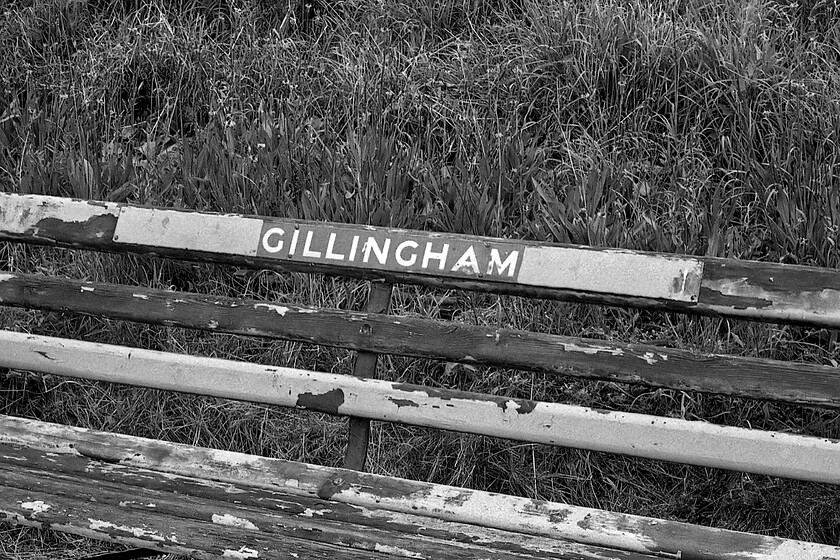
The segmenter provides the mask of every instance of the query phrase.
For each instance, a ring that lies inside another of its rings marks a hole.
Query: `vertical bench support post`
[[[370,436],[370,420],[365,418],[349,417],[349,433],[344,465],[345,468],[361,471],[365,471],[365,466]],[[365,309],[369,313],[388,313],[392,292],[392,284],[383,282],[371,282],[370,294]],[[365,378],[375,377],[378,358],[378,354],[370,352],[358,351],[356,357],[353,374],[358,377]],[[363,324],[361,329],[370,329],[369,325]]]

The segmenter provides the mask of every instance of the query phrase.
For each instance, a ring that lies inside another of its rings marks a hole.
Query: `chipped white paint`
[[[211,253],[251,256],[256,256],[258,243],[261,235],[262,220],[230,215],[204,214],[166,210],[131,207],[125,206],[120,209],[119,217],[114,235],[114,241],[119,244],[148,245],[177,249],[201,251]]]
[[[143,300],[147,300],[149,299],[148,295],[140,293],[133,293],[132,296],[134,298]]]
[[[509,400],[505,402],[503,409],[505,416],[509,418],[516,418],[520,412],[522,405],[518,402],[514,400]]]
[[[560,342],[565,352],[571,352],[582,353],[588,355],[595,355],[601,353],[609,354],[615,356],[620,356],[624,355],[624,351],[620,348],[606,346],[592,345],[582,346],[572,343],[564,343]]]
[[[715,425],[707,423],[632,413],[606,411],[557,403],[493,398],[471,393],[439,393],[435,390],[385,381],[290,368],[268,366],[0,331],[0,367],[5,367],[226,398],[291,407],[305,406],[323,411],[530,442],[566,446],[817,482],[840,483],[840,443],[831,439]]]
[[[727,296],[757,300],[756,306],[742,305],[737,307],[708,305],[708,309],[725,313],[732,316],[753,317],[815,322],[827,327],[840,327],[840,288],[825,288],[817,292],[809,292],[798,290],[781,295],[777,292],[770,292],[748,282],[746,278],[730,278],[713,281],[704,281],[704,287]]]
[[[95,288],[90,286],[81,286],[80,291],[80,292],[84,293],[85,292],[94,292],[95,290]]]
[[[260,529],[250,521],[246,519],[234,516],[230,514],[225,514],[221,515],[217,514],[212,514],[212,522],[215,524],[224,525],[258,531]]]
[[[381,520],[453,531],[459,534],[486,537],[482,527],[511,531],[509,537],[525,548],[544,552],[553,550],[563,556],[575,542],[645,553],[663,553],[665,545],[697,543],[709,557],[709,547],[715,548],[721,560],[729,554],[743,560],[780,560],[784,558],[808,560],[840,560],[840,547],[795,541],[760,535],[753,535],[650,518],[434,484],[427,484],[378,475],[356,473],[360,482],[331,496],[329,500],[356,506],[359,514]],[[273,491],[285,486],[287,492],[308,498],[318,493],[323,481],[339,479],[345,472],[341,469],[308,465],[232,452],[157,441],[117,434],[107,434],[108,444],[130,458],[131,465],[157,471],[158,475],[201,477],[206,484],[211,479],[260,487]],[[0,444],[77,454],[71,444],[104,437],[101,432],[25,419],[0,416]],[[290,468],[301,474],[290,484],[277,476]],[[134,461],[149,447],[156,451],[154,461]],[[404,493],[378,492],[379,488],[393,488],[402,485]]]
[[[420,553],[409,550],[399,547],[378,543],[376,543],[374,547],[375,552],[376,552],[411,558],[425,558],[425,556]]]
[[[127,507],[133,505],[139,505],[143,507],[150,508],[156,508],[157,505],[153,503],[147,503],[143,504],[142,502],[132,501],[120,501],[119,504],[120,507]]]
[[[615,250],[592,251],[575,248],[546,246],[544,247],[525,247],[518,283],[543,287],[687,302],[697,302],[703,273],[703,263],[697,259],[637,253],[629,251]]]
[[[283,483],[285,487],[290,488],[299,488],[300,484],[298,480],[296,479],[286,479]]]
[[[321,516],[327,513],[331,513],[332,510],[328,509],[317,509],[307,508],[299,514],[302,517],[306,517],[311,518],[316,515]]]
[[[39,224],[42,220],[50,218],[67,223],[83,223],[97,217],[109,215],[116,217],[120,211],[116,203],[99,203],[93,204],[83,201],[73,200],[65,198],[34,195],[18,195],[7,193],[0,193],[0,231],[12,234],[25,234],[29,232],[37,233]]]
[[[241,560],[252,558],[259,558],[259,554],[258,551],[244,546],[237,551],[226,549],[223,554],[223,557],[228,558],[233,558]]]
[[[317,309],[305,308],[301,308],[297,310],[298,315],[299,314],[315,314],[319,312],[319,310]]]
[[[654,353],[650,352],[646,352],[642,355],[638,357],[643,360],[650,365],[656,364],[659,360],[656,359]]]
[[[265,309],[276,312],[278,315],[285,316],[289,312],[289,308],[284,306],[269,304],[259,303],[254,305],[254,309]]]
[[[53,507],[40,500],[29,502],[25,502],[21,503],[21,508],[32,511],[35,515],[36,514],[44,513]]]
[[[16,278],[16,276],[12,274],[4,273],[0,273],[0,282],[3,282],[11,280],[15,278]]]
[[[146,538],[163,542],[167,540],[156,531],[145,529],[141,527],[132,527],[124,525],[116,525],[107,521],[89,518],[89,529],[96,531],[116,530],[121,532],[128,533],[138,538]]]
[[[657,556],[679,558],[679,548],[691,545],[693,539],[699,538],[696,526],[637,516],[620,514],[594,509],[440,486],[435,486],[432,491],[416,498],[382,498],[384,507],[392,507],[406,513],[415,512],[429,513],[443,519],[453,521],[467,519],[476,524],[501,529],[567,539],[578,542],[643,553],[657,552]],[[732,549],[727,551],[733,559],[744,560],[840,560],[840,548],[819,544],[768,537],[759,537],[754,541],[764,541],[753,550]],[[734,536],[735,532],[703,528],[712,540],[723,534]],[[670,533],[667,541],[657,541],[666,533]],[[705,547],[708,543],[701,540],[697,544]],[[671,551],[663,550],[665,546],[674,547]],[[777,550],[767,557],[767,550]],[[662,530],[658,525],[667,525]],[[720,558],[731,557],[723,554]]]

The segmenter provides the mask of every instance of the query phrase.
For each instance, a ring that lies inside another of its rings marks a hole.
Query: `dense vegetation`
[[[837,267],[840,263],[840,10],[836,0],[547,0],[121,0],[5,0],[0,5],[0,190],[586,244]],[[835,544],[840,543],[840,489],[826,486],[390,425],[375,426],[371,468],[376,472]],[[345,435],[341,418],[58,379],[0,371],[0,412],[325,464],[340,464]],[[837,333],[579,305],[404,289],[396,294],[395,311],[599,338],[621,338],[677,347],[839,365]],[[429,384],[839,438],[840,418],[836,413],[754,401],[386,357],[381,375]],[[0,268],[358,309],[366,296],[363,283],[0,245]],[[2,328],[344,372],[352,362],[347,352],[53,314],[0,309]],[[49,536],[2,528],[0,553],[24,555],[29,546],[52,546]],[[60,547],[92,546],[64,539]]]

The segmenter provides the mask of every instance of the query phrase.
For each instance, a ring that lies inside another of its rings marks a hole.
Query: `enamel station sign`
[[[698,259],[618,250],[555,246],[523,241],[338,224],[185,212],[121,206],[113,241],[119,243],[273,259],[290,262],[329,265],[334,268],[369,269],[428,276],[456,278],[688,302],[697,302],[703,267]]]

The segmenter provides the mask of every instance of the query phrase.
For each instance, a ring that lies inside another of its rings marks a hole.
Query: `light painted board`
[[[840,484],[840,440],[741,428],[626,412],[614,412],[564,404],[494,396],[313,371],[176,354],[5,331],[0,331],[0,367],[212,396],[436,428],[529,442],[571,447],[818,482]],[[289,310],[277,306],[278,314]]]
[[[259,237],[262,224],[261,220],[234,215],[206,214],[125,206],[121,208],[113,239],[117,243],[136,245],[149,245],[174,249],[194,250],[220,254],[228,254],[250,256],[256,256],[256,241]]]
[[[518,282],[527,285],[554,288],[562,288],[602,293],[607,293],[690,302],[697,302],[704,267],[701,262],[690,258],[648,255],[619,250],[604,250],[596,251],[562,247],[544,247],[526,247]]]
[[[93,219],[108,215],[117,216],[120,207],[115,203],[97,202],[83,202],[57,197],[47,197],[36,195],[18,195],[6,193],[0,193],[0,232],[11,234],[25,234],[31,232],[38,234],[38,230],[44,220],[68,224],[81,224]]]
[[[218,215],[140,208],[126,206],[121,208],[113,240],[117,243],[266,258],[291,262],[452,278],[473,279],[538,287],[697,303],[704,265],[698,259],[616,250],[547,246],[531,242],[360,226],[251,218],[233,215]]]

